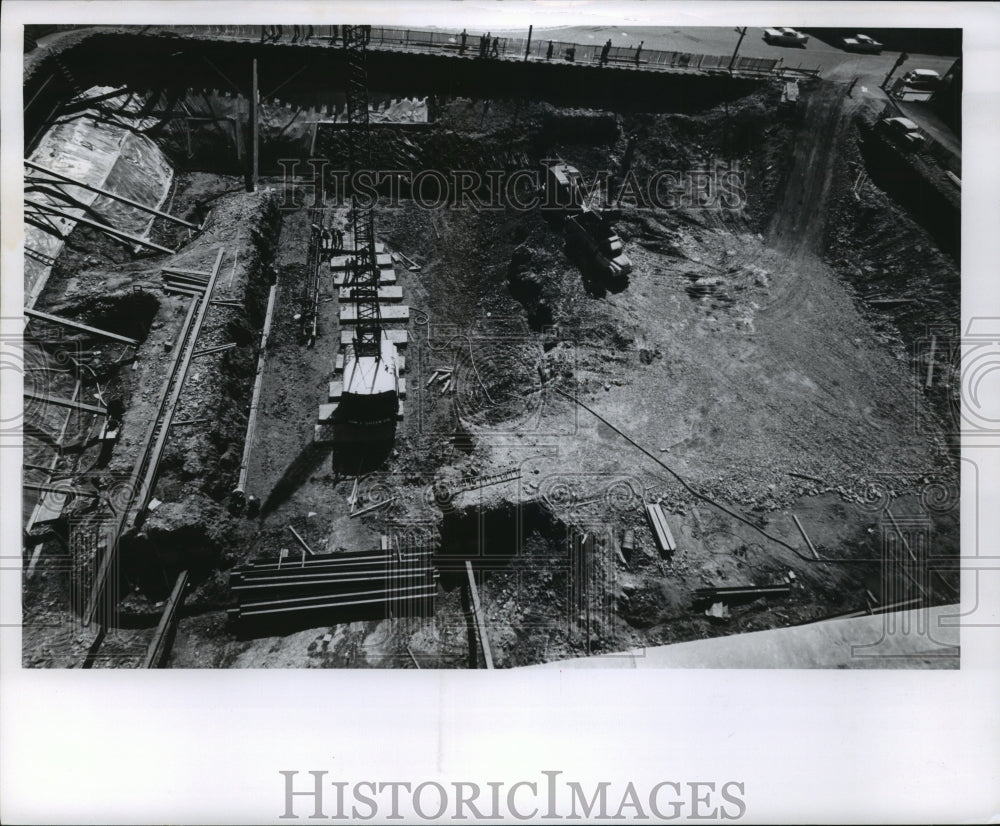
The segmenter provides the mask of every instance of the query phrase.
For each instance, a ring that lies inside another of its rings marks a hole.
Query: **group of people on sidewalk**
[[[261,26],[261,42],[276,42],[281,40],[283,36],[283,26],[279,25],[274,25],[270,26]],[[304,42],[312,38],[314,34],[314,27],[310,25],[305,26],[291,25],[292,33],[291,43]]]
[[[479,58],[495,58],[499,57],[499,37],[493,37],[490,31],[484,35],[480,35],[479,42]],[[464,55],[466,51],[468,34],[464,28],[460,35],[459,55]]]
[[[294,25],[290,27],[292,31],[291,43],[306,42],[313,38],[315,33],[313,25],[302,26]],[[280,25],[272,25],[270,26],[261,26],[261,43],[268,42],[277,42],[283,39],[284,27]],[[331,45],[338,40],[340,32],[340,26],[332,25],[329,40]]]
[[[608,39],[601,49],[599,60],[600,65],[607,65],[612,45],[611,39]],[[640,58],[645,41],[641,41],[634,52],[633,61],[637,67],[640,62]],[[567,61],[574,62],[576,49],[575,45],[571,44],[566,50],[564,56]],[[554,43],[549,39],[545,55],[545,60],[551,60],[554,52]]]
[[[600,55],[600,65],[607,65],[612,45],[612,40],[609,38],[603,46]],[[637,46],[632,59],[637,67],[640,62],[640,57],[643,49],[644,41],[641,41],[639,45]]]

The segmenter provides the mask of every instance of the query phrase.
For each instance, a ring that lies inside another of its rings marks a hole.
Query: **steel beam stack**
[[[394,550],[349,551],[311,556],[265,561],[234,569],[230,576],[230,588],[237,604],[229,609],[230,616],[244,623],[321,618],[346,622],[407,616],[432,616],[438,578],[431,549],[418,549]]]

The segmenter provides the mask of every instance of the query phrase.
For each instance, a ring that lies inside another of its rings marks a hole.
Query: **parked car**
[[[923,145],[925,139],[916,123],[908,118],[901,117],[885,118],[879,124],[879,130],[895,142],[905,147],[917,148]]]
[[[807,35],[801,33],[792,28],[784,27],[764,28],[763,38],[767,43],[775,45],[786,45],[805,46],[809,39]]]
[[[908,71],[903,77],[903,85],[919,89],[931,89],[935,88],[939,85],[941,78],[938,72],[932,70],[920,69]]]
[[[883,44],[864,34],[857,34],[852,37],[842,39],[841,44],[846,51],[871,54],[880,54],[883,48]]]

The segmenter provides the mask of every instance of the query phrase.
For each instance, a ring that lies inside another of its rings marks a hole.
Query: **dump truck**
[[[632,263],[624,253],[622,241],[602,216],[590,209],[582,209],[578,214],[567,217],[564,227],[567,245],[571,253],[583,256],[601,271],[615,279],[627,276],[632,271]]]
[[[796,80],[785,82],[779,103],[778,108],[779,113],[787,115],[793,114],[798,110],[799,96],[799,86]]]

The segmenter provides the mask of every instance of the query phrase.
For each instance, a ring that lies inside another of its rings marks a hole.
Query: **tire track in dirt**
[[[792,165],[786,180],[783,199],[772,220],[768,233],[772,245],[793,257],[806,252],[820,254],[826,213],[824,208],[837,159],[839,146],[849,122],[843,87],[838,84],[820,82],[808,96],[802,125],[795,139]]]

